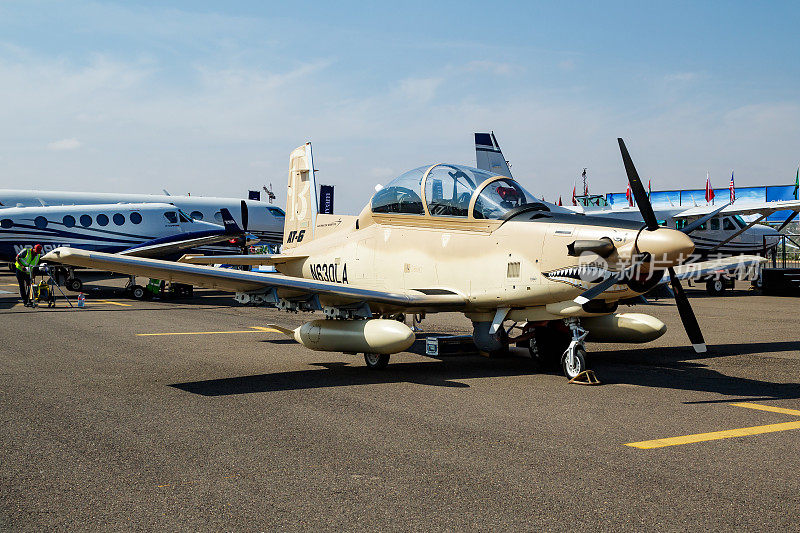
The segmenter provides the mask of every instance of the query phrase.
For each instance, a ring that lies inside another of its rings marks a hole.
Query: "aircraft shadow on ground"
[[[457,380],[536,374],[529,359],[521,357],[490,359],[479,356],[456,356],[435,360],[391,364],[384,371],[373,371],[358,363],[342,362],[317,363],[312,366],[324,368],[235,377],[173,384],[169,386],[191,393],[207,396],[216,396],[389,383],[410,383],[432,386],[466,388],[470,386]],[[800,399],[800,383],[780,383],[728,376],[704,366],[690,350],[663,347],[597,353],[591,359],[591,365],[604,384],[631,384],[640,386],[716,393],[735,398],[757,399]],[[716,345],[710,357],[719,357],[800,350],[800,341],[763,343]],[[714,401],[733,401],[729,399]]]
[[[337,362],[316,363],[312,365],[323,368],[246,376],[173,384],[169,386],[189,392],[206,396],[219,396],[254,393],[391,383],[413,383],[423,385],[460,388],[469,388],[468,384],[455,381],[462,379],[522,375],[532,372],[530,361],[522,358],[512,358],[493,360],[478,356],[460,356],[439,360],[403,363],[393,363],[383,370],[370,370],[363,363]]]
[[[700,361],[704,359],[756,354],[763,354],[768,358],[770,353],[800,351],[800,341],[777,341],[771,342],[709,345],[709,353],[698,356],[688,348],[659,347],[597,353],[591,362],[605,384],[630,384],[648,387],[709,392],[752,400],[756,397],[763,399],[800,399],[800,383],[781,383],[729,376],[708,368]],[[786,360],[787,364],[797,367],[797,362]],[[728,398],[717,402],[733,401]]]

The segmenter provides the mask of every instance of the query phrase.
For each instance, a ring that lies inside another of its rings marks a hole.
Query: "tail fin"
[[[238,234],[242,233],[242,229],[240,229],[238,225],[227,208],[221,208],[220,211],[225,229],[225,233],[230,234]]]
[[[484,170],[508,177],[513,177],[506,161],[493,132],[489,133],[475,133],[476,164],[478,168]]]
[[[284,227],[283,248],[291,248],[300,243],[312,240],[318,211],[317,191],[313,165],[312,150],[310,142],[291,151],[290,160],[290,165],[288,183],[286,217]]]

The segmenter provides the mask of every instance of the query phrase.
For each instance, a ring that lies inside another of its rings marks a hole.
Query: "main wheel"
[[[586,354],[585,349],[580,345],[574,346],[574,355],[572,358],[568,358],[566,352],[562,358],[562,367],[565,375],[570,379],[572,379],[587,369],[586,360]]]
[[[134,285],[131,289],[131,295],[134,299],[139,300],[143,300],[145,297],[146,292],[144,288],[145,287],[143,287],[139,285]]]
[[[388,354],[365,353],[364,358],[367,366],[371,369],[382,369],[386,368],[389,362],[390,355]]]
[[[66,281],[66,285],[67,289],[73,292],[80,292],[82,288],[82,281],[77,278],[71,278]]]
[[[706,289],[708,294],[716,296],[723,294],[725,288],[725,284],[723,278],[718,278],[716,279],[708,280],[706,284]]]
[[[568,347],[570,343],[570,337],[568,333],[545,327],[537,327],[535,331],[535,337],[531,339],[528,348],[532,359],[537,368],[543,370],[550,370],[557,369],[560,364],[562,355]]]

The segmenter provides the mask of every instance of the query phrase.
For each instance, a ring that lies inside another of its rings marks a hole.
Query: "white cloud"
[[[48,150],[57,151],[63,151],[74,150],[81,147],[82,143],[78,139],[74,138],[67,138],[52,142],[47,145]]]
[[[430,102],[435,96],[437,90],[442,83],[444,79],[432,77],[433,78],[408,78],[401,81],[399,87],[400,92],[409,100],[424,104]]]
[[[498,75],[508,75],[520,70],[522,69],[515,65],[509,63],[481,60],[475,60],[466,64],[465,69],[466,71],[479,72],[487,72]]]

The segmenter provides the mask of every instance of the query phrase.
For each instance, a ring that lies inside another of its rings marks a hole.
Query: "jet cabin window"
[[[520,184],[513,180],[504,178],[490,183],[481,191],[475,204],[474,213],[474,217],[478,219],[500,219],[509,211],[513,209],[527,204],[536,202],[536,198],[530,193],[525,190]]]
[[[169,211],[164,213],[165,218],[167,219],[170,224],[177,224],[178,222],[178,216],[176,212],[172,211]]]
[[[178,212],[181,224],[182,223],[187,223],[192,222],[192,219],[190,215],[188,215],[181,210],[178,211]]]
[[[714,218],[710,220],[710,229],[713,230],[719,230],[720,228],[720,223],[718,218]]]
[[[733,231],[737,229],[733,222],[732,223],[731,219],[727,217],[723,219],[723,229],[727,231]]]
[[[425,193],[429,212],[432,216],[452,216],[467,217],[470,201],[477,185],[494,175],[490,173],[468,167],[452,165],[438,165],[430,171],[426,180],[426,189]]]
[[[372,198],[371,207],[373,213],[395,213],[420,215],[424,213],[422,201],[418,193],[424,173],[428,167],[421,167],[405,173],[391,181],[388,185],[376,193]]]

